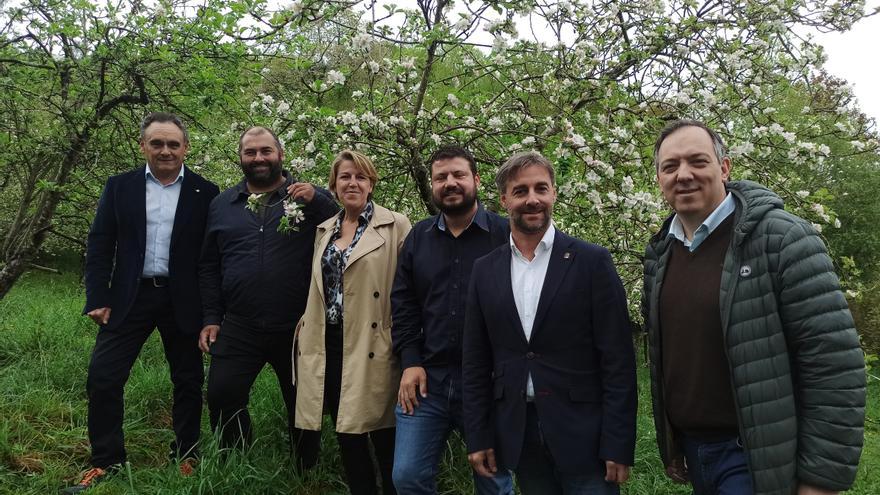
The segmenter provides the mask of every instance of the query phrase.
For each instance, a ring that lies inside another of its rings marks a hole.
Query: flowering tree
[[[88,2],[43,2],[34,0],[14,3],[0,13],[0,90],[4,96],[0,105],[0,188],[2,249],[0,253],[0,299],[4,296],[36,255],[50,233],[84,246],[84,231],[90,221],[87,208],[93,205],[106,175],[120,168],[130,168],[136,155],[138,123],[148,107],[173,109],[191,117],[200,115],[205,104],[221,97],[238,71],[244,52],[234,40],[223,42],[224,30],[242,19],[223,2],[206,3],[197,13],[184,1],[161,2],[154,9],[139,2],[110,2],[101,7]]]
[[[195,132],[189,163],[225,186],[239,179],[235,142],[244,127],[258,123],[274,128],[286,144],[287,167],[306,179],[324,182],[331,156],[347,146],[363,150],[378,163],[382,178],[377,199],[416,218],[436,211],[430,199],[428,155],[442,142],[461,142],[475,151],[483,177],[483,200],[495,208],[494,169],[515,151],[535,148],[555,162],[560,196],[554,217],[564,230],[612,249],[628,288],[637,293],[642,246],[668,212],[654,184],[651,145],[666,120],[679,117],[701,118],[718,129],[729,143],[736,177],[756,178],[782,194],[790,207],[828,233],[848,221],[838,208],[850,166],[857,163],[876,168],[878,144],[872,122],[857,111],[848,88],[822,72],[823,50],[803,33],[812,30],[845,30],[865,15],[863,2],[804,1],[730,2],[725,1],[475,0],[417,0],[404,5],[352,0],[303,0],[284,5],[264,0],[214,1],[199,6],[159,3],[159,23],[149,20],[157,14],[138,3],[131,17],[93,10],[132,53],[119,50],[133,62],[106,64],[114,68],[150,67],[133,72],[118,70],[118,82],[102,86],[84,76],[77,80],[93,97],[101,86],[137,96],[138,76],[146,90],[159,92],[164,107],[181,110],[208,132]],[[15,59],[21,72],[34,63],[39,44],[25,34],[22,14],[6,30],[3,58]],[[101,67],[101,43],[93,42],[87,67]],[[95,32],[84,28],[67,36],[88,38]],[[92,98],[79,115],[95,114]],[[44,79],[63,80],[57,69]],[[57,36],[47,31],[36,39]]]
[[[417,0],[415,9],[365,2],[344,2],[351,9],[340,15],[340,2],[304,1],[275,16],[280,24],[252,28],[272,38],[275,60],[263,70],[264,83],[251,107],[256,119],[282,129],[292,167],[308,175],[315,165],[322,173],[334,152],[346,147],[362,148],[380,164],[385,184],[380,197],[414,216],[436,211],[430,200],[427,157],[441,142],[462,141],[477,153],[486,186],[498,165],[516,150],[537,149],[556,162],[560,197],[555,217],[564,229],[610,248],[630,285],[637,292],[642,245],[668,212],[654,185],[651,145],[666,120],[683,116],[702,119],[717,127],[729,144],[735,176],[759,180],[781,193],[795,211],[814,221],[817,229],[841,226],[840,216],[828,206],[827,191],[851,156],[876,157],[878,146],[872,123],[855,109],[849,89],[822,73],[823,49],[801,33],[807,29],[844,30],[863,17],[863,2],[798,1],[742,2],[703,1],[481,1]],[[490,184],[483,193],[490,201],[496,194]]]

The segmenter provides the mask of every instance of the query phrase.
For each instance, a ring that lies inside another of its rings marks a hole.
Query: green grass
[[[84,297],[75,273],[60,275],[30,272],[26,274],[0,304],[0,490],[0,494],[52,494],[75,478],[88,466],[89,448],[86,438],[86,413],[85,378],[96,327],[80,314]],[[325,428],[319,466],[301,478],[292,471],[285,435],[284,407],[273,375],[268,369],[261,374],[252,393],[251,410],[255,425],[255,444],[245,453],[232,453],[221,461],[214,439],[207,428],[207,415],[203,419],[203,460],[195,476],[183,479],[165,458],[173,434],[170,429],[171,386],[158,335],[154,332],[133,369],[126,390],[125,434],[130,466],[111,481],[89,492],[98,495],[131,493],[152,494],[318,494],[345,493],[340,460],[333,435]],[[689,490],[666,481],[655,444],[646,369],[639,370],[640,396],[636,466],[623,492],[629,494],[687,494]],[[873,377],[869,384],[866,443],[856,485],[850,493],[872,495],[880,492],[880,383]],[[441,466],[440,491],[447,494],[472,493],[470,473],[461,441],[454,436]]]

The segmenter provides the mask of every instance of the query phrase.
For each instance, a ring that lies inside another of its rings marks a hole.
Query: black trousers
[[[244,446],[252,440],[251,418],[247,409],[251,387],[262,369],[267,363],[274,369],[288,414],[288,431],[291,442],[291,452],[299,469],[308,469],[316,463],[320,447],[320,432],[302,431],[294,427],[295,403],[295,388],[292,382],[292,356],[293,332],[274,332],[256,331],[236,322],[226,319],[222,325],[216,341],[211,347],[211,362],[208,379],[207,396],[212,430],[219,431],[221,446],[226,447]]]
[[[172,421],[176,439],[171,446],[172,455],[181,457],[197,455],[196,448],[199,436],[202,405],[203,363],[201,353],[198,348],[198,333],[192,329],[187,333],[182,333],[174,318],[172,300],[168,288],[157,288],[148,283],[142,283],[132,309],[121,324],[112,330],[99,329],[89,365],[87,383],[88,405],[88,428],[92,451],[92,466],[103,468],[126,460],[123,429],[124,402],[123,394],[131,369],[145,342],[156,327],[159,331],[173,384]]]
[[[361,434],[336,433],[348,485],[352,495],[378,495],[376,471],[370,449],[371,442],[374,451],[381,481],[383,495],[396,495],[392,477],[395,439],[395,428],[388,428]],[[324,412],[330,414],[335,425],[337,419],[341,390],[342,358],[342,324],[328,324],[326,325],[325,338],[326,364],[325,369]]]

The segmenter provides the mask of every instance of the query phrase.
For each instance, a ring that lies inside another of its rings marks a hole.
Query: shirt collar
[[[695,231],[692,240],[688,240],[685,235],[684,229],[678,214],[674,216],[670,225],[667,237],[671,236],[682,242],[684,246],[690,248],[690,251],[694,251],[729,215],[735,211],[735,201],[731,193],[728,192],[725,198],[716,208],[701,224]]]
[[[555,227],[552,221],[536,247],[535,254],[536,258],[540,254],[552,250],[555,237]],[[509,237],[509,242],[511,250],[515,255],[521,258],[525,258],[515,244],[511,233]]]
[[[145,167],[145,179],[152,180],[160,184],[161,183],[152,173],[150,168],[148,164]],[[181,165],[178,175],[173,182],[164,186],[172,185],[178,182],[182,181],[184,174],[185,166]]]
[[[364,225],[369,224],[373,218],[374,208],[373,202],[370,199],[365,205],[358,217],[358,225]],[[345,216],[345,211],[343,208],[338,214],[335,226],[339,230],[341,223]]]
[[[466,231],[471,225],[475,225],[487,232],[489,232],[488,219],[488,215],[481,202],[477,201],[477,210],[467,227],[464,230]],[[447,230],[444,214],[441,212],[436,218],[432,226],[436,226],[440,230],[446,232]]]

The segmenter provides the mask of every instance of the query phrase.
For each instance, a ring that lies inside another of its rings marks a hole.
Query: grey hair
[[[185,125],[177,115],[166,112],[153,112],[145,116],[140,125],[140,139],[142,142],[145,138],[146,129],[153,123],[171,123],[178,127],[182,131],[185,143],[189,143],[189,139],[188,132]]]
[[[700,121],[689,119],[680,119],[669,122],[662,130],[655,143],[653,155],[653,160],[655,167],[655,171],[659,171],[659,149],[665,139],[678,130],[685,127],[697,127],[706,131],[709,135],[711,139],[716,157],[719,163],[727,156],[726,147],[720,135],[706,124]]]
[[[549,160],[539,153],[534,151],[518,152],[511,156],[498,170],[495,179],[495,183],[498,190],[499,194],[505,193],[508,181],[523,169],[530,166],[538,166],[547,170],[549,174],[552,184],[555,184],[555,172],[552,164]]]

